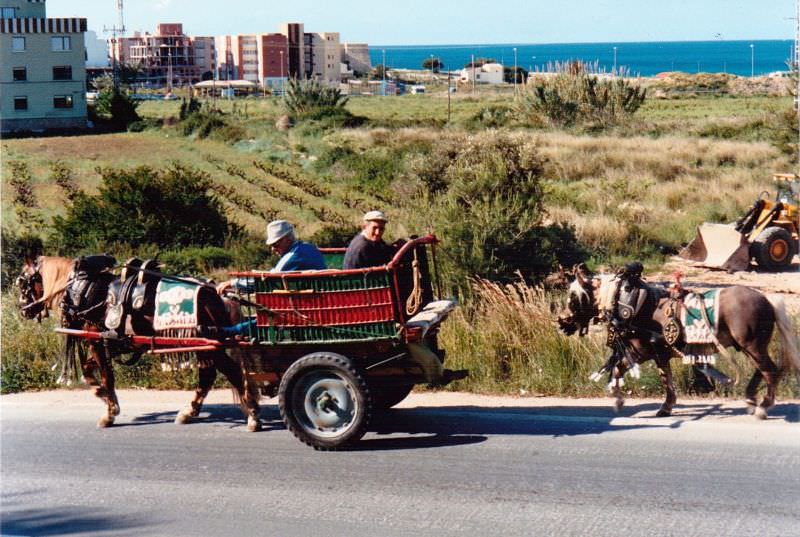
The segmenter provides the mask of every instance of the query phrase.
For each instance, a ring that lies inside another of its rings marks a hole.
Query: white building
[[[473,81],[478,84],[500,84],[504,82],[504,66],[498,63],[488,63],[480,66],[470,67],[466,67],[462,69],[459,81],[463,83],[472,83]]]

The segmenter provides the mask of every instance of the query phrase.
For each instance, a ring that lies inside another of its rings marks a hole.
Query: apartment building
[[[305,78],[307,66],[305,58],[305,38],[304,25],[301,23],[285,23],[280,26],[279,34],[280,33],[287,37],[289,52],[289,68],[288,77],[293,78],[301,79]]]
[[[372,68],[369,52],[369,46],[365,43],[342,43],[340,46],[340,61],[348,66],[350,70],[359,75],[367,74],[371,72]]]
[[[141,70],[141,78],[155,85],[166,85],[179,86],[213,78],[216,62],[215,39],[211,37],[191,37],[183,33],[183,25],[179,23],[162,23],[157,25],[155,34],[135,32],[132,37],[123,37],[111,44],[112,57],[118,62],[138,66]]]
[[[87,27],[86,18],[46,18],[46,0],[0,0],[0,132],[85,128],[87,118],[85,78],[85,54],[84,37]]]
[[[304,51],[305,63],[304,76],[309,79],[316,80],[324,84],[338,86],[341,80],[339,32],[323,32],[321,33],[304,33]]]
[[[247,80],[266,87],[281,87],[290,72],[290,51],[287,36],[279,33],[267,33],[263,34],[220,36],[215,38],[215,45],[217,53],[217,61],[218,79],[223,80]]]

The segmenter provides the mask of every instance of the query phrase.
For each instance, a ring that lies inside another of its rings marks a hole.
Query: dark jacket
[[[395,249],[381,240],[377,242],[369,241],[362,233],[358,233],[351,241],[345,254],[343,265],[343,269],[352,269],[379,266],[389,263],[395,254]]]

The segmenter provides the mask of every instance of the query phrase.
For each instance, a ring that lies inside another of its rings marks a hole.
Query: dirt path
[[[678,257],[674,257],[665,264],[660,271],[645,275],[648,281],[656,283],[668,284],[674,281],[674,272],[682,272],[684,287],[701,289],[737,285],[742,285],[754,288],[769,294],[780,294],[786,303],[788,309],[795,314],[800,314],[800,264],[796,257],[791,271],[777,273],[759,272],[754,270],[729,273],[723,270],[718,270],[695,266],[692,262]]]

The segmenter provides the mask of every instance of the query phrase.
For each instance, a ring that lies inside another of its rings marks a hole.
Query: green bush
[[[602,79],[592,72],[591,66],[581,62],[570,62],[565,64],[557,64],[557,75],[537,78],[516,100],[515,107],[519,118],[524,122],[535,124],[548,123],[557,127],[569,127],[577,125],[593,129],[601,129],[612,126],[625,124],[646,100],[646,90],[630,82],[623,76],[618,76],[611,79]]]
[[[98,119],[108,124],[116,129],[125,130],[130,124],[140,121],[141,119],[137,112],[138,102],[132,99],[126,91],[112,88],[107,88],[100,92],[95,102],[94,109],[94,113]]]
[[[358,232],[358,228],[352,227],[325,226],[313,234],[308,240],[312,243],[319,247],[347,247],[349,243]]]
[[[325,174],[337,176],[354,184],[363,192],[367,192],[384,200],[390,198],[389,186],[402,170],[403,164],[403,157],[387,148],[374,148],[360,152],[348,146],[341,146],[337,145],[328,147],[320,156],[314,166],[317,171]]]
[[[173,273],[180,273],[193,275],[202,274],[206,274],[214,269],[225,267],[229,266],[233,261],[233,257],[230,252],[223,248],[212,246],[207,246],[203,247],[191,247],[179,250],[165,252],[158,258],[164,264],[167,271]]]
[[[284,98],[284,106],[291,117],[296,120],[309,119],[320,119],[327,116],[341,114],[348,114],[344,107],[348,100],[338,88],[328,87],[314,80],[306,80],[290,79],[286,87]]]
[[[151,244],[163,248],[183,247],[192,245],[205,246],[222,246],[227,236],[240,233],[239,227],[229,222],[219,199],[208,193],[212,182],[206,174],[179,164],[173,164],[166,169],[158,170],[145,166],[129,169],[101,169],[103,182],[96,197],[78,193],[67,208],[65,216],[56,216],[53,220],[53,231],[48,243],[62,253],[73,253],[80,250],[97,248],[102,244],[117,242],[127,243],[136,248],[142,245]]]
[[[537,280],[554,269],[557,263],[568,265],[585,259],[586,252],[576,245],[574,229],[564,225],[543,225],[543,193],[542,181],[543,161],[534,145],[496,133],[456,141],[452,148],[444,144],[428,157],[436,162],[424,171],[428,176],[418,180],[431,188],[412,200],[407,212],[417,229],[435,229],[446,245],[443,249],[443,273],[450,285],[463,287],[471,277],[508,281],[521,275],[527,280]],[[438,175],[431,173],[432,169],[438,169]]]

